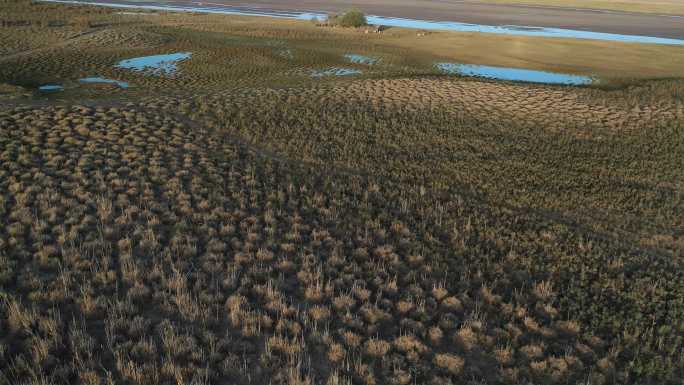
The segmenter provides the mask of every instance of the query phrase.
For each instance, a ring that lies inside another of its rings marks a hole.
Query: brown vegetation
[[[273,29],[256,33],[239,25],[217,27],[208,22],[171,27],[185,16],[159,16],[165,26],[144,24],[128,30],[100,26],[115,16],[95,10],[80,26],[34,26],[38,30],[65,28],[57,46],[42,46],[36,37],[7,50],[0,75],[42,80],[51,73],[75,78],[85,71],[79,66],[137,80],[137,90],[68,90],[56,96],[26,96],[14,87],[3,88],[0,97],[17,96],[0,108],[0,384],[156,384],[160,383],[303,384],[565,384],[574,383],[677,384],[683,375],[682,244],[682,87],[678,81],[649,83],[612,90],[526,85],[436,77],[434,73],[377,72],[377,79],[290,80],[282,72],[332,65],[337,54],[320,47],[319,54],[307,39],[326,41],[329,32],[284,31],[304,53],[292,62],[276,55],[285,44],[269,42]],[[110,69],[111,63],[126,55],[154,53],[157,48],[182,49],[194,46],[196,59],[180,65],[179,75],[159,78]],[[233,52],[236,69],[228,72],[225,62]],[[232,28],[232,34],[206,31],[211,29]],[[124,48],[101,47],[109,39]]]

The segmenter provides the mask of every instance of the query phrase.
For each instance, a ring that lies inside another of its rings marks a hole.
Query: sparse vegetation
[[[0,90],[0,384],[156,384],[160,383],[231,384],[679,384],[684,376],[683,168],[684,150],[684,84],[676,79],[597,88],[552,87],[439,77],[415,56],[355,32],[285,24],[257,30],[243,19],[175,14],[127,19],[108,9],[23,2],[3,2],[3,20],[30,20],[32,34],[17,24],[0,28],[0,37],[16,45],[0,45],[0,82]],[[113,69],[111,64],[125,57],[193,50],[175,76],[155,77]],[[373,70],[353,80],[308,78],[305,71],[342,63],[341,52],[374,49],[383,60]],[[73,87],[55,95],[26,94],[33,84],[95,74],[130,81],[132,89]],[[54,18],[69,21],[62,25],[31,21]]]

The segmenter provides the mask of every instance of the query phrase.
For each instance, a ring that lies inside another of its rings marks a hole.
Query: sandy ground
[[[478,3],[509,4],[532,5],[536,6],[590,9],[609,11],[636,12],[652,14],[680,15],[684,16],[684,0],[464,0],[469,2]]]
[[[507,5],[466,2],[461,0],[252,0],[248,1],[232,0],[173,0],[163,1],[141,0],[88,0],[93,2],[162,5],[188,5],[200,8],[220,5],[290,11],[313,11],[334,12],[356,7],[369,14],[385,16],[444,21],[452,21],[493,25],[513,25],[563,28],[623,34],[640,35],[684,39],[684,16],[642,14],[616,11],[594,10],[522,5]]]

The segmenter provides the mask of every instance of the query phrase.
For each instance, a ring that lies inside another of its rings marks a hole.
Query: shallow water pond
[[[190,58],[193,54],[190,52],[181,52],[177,53],[156,55],[133,58],[120,61],[115,67],[150,73],[155,75],[168,74],[174,74],[177,70],[177,62]]]
[[[355,69],[347,68],[336,67],[327,69],[320,70],[316,70],[312,72],[311,76],[314,77],[341,76],[347,76],[358,75],[362,74],[362,71]]]
[[[61,85],[52,84],[49,84],[45,85],[38,87],[38,90],[44,92],[56,92],[64,90],[64,87]]]
[[[587,76],[567,74],[533,70],[521,69],[506,67],[452,63],[437,63],[436,67],[445,73],[487,78],[489,79],[551,84],[578,85],[590,84],[596,80],[591,77]]]
[[[358,64],[372,65],[376,64],[379,60],[379,59],[375,57],[367,56],[356,54],[345,54],[344,57],[353,63]]]
[[[79,82],[83,83],[106,84],[113,84],[121,88],[126,89],[129,87],[129,84],[126,82],[110,79],[98,77],[86,77],[88,78],[83,78],[79,79]]]

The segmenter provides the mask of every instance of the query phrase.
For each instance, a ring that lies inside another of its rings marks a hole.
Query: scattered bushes
[[[348,28],[356,28],[361,27],[367,25],[367,21],[364,13],[357,9],[351,9],[340,15],[333,14],[328,16],[328,23],[331,25],[343,27]]]
[[[633,133],[590,140],[523,126],[513,131],[515,121],[493,126],[452,111],[396,104],[372,105],[346,88],[230,89],[219,94],[155,96],[112,107],[0,106],[0,383],[213,383],[446,384],[463,382],[501,384],[538,383],[678,383],[682,376],[682,277],[678,255],[656,243],[644,249],[635,241],[649,230],[638,230],[623,237],[601,231],[629,217],[622,207],[655,195],[653,206],[637,208],[664,233],[679,218],[678,195],[658,188],[680,179],[681,134],[656,127],[643,137]],[[577,210],[583,227],[537,201],[535,193],[556,201],[559,196],[591,203],[607,194],[616,200],[609,216],[596,218]],[[630,169],[626,190],[600,186],[607,169],[616,181],[623,165]],[[509,185],[514,178],[529,178],[535,188],[516,190]],[[638,168],[640,163],[664,165],[670,174],[653,176],[650,167]],[[640,158],[643,141],[663,151]],[[414,89],[402,88],[391,93],[409,95]],[[583,185],[586,173],[598,184]],[[561,167],[570,158],[578,169]],[[650,210],[663,210],[663,218],[650,215]],[[472,189],[491,192],[487,199]],[[623,149],[627,155],[602,152]]]

